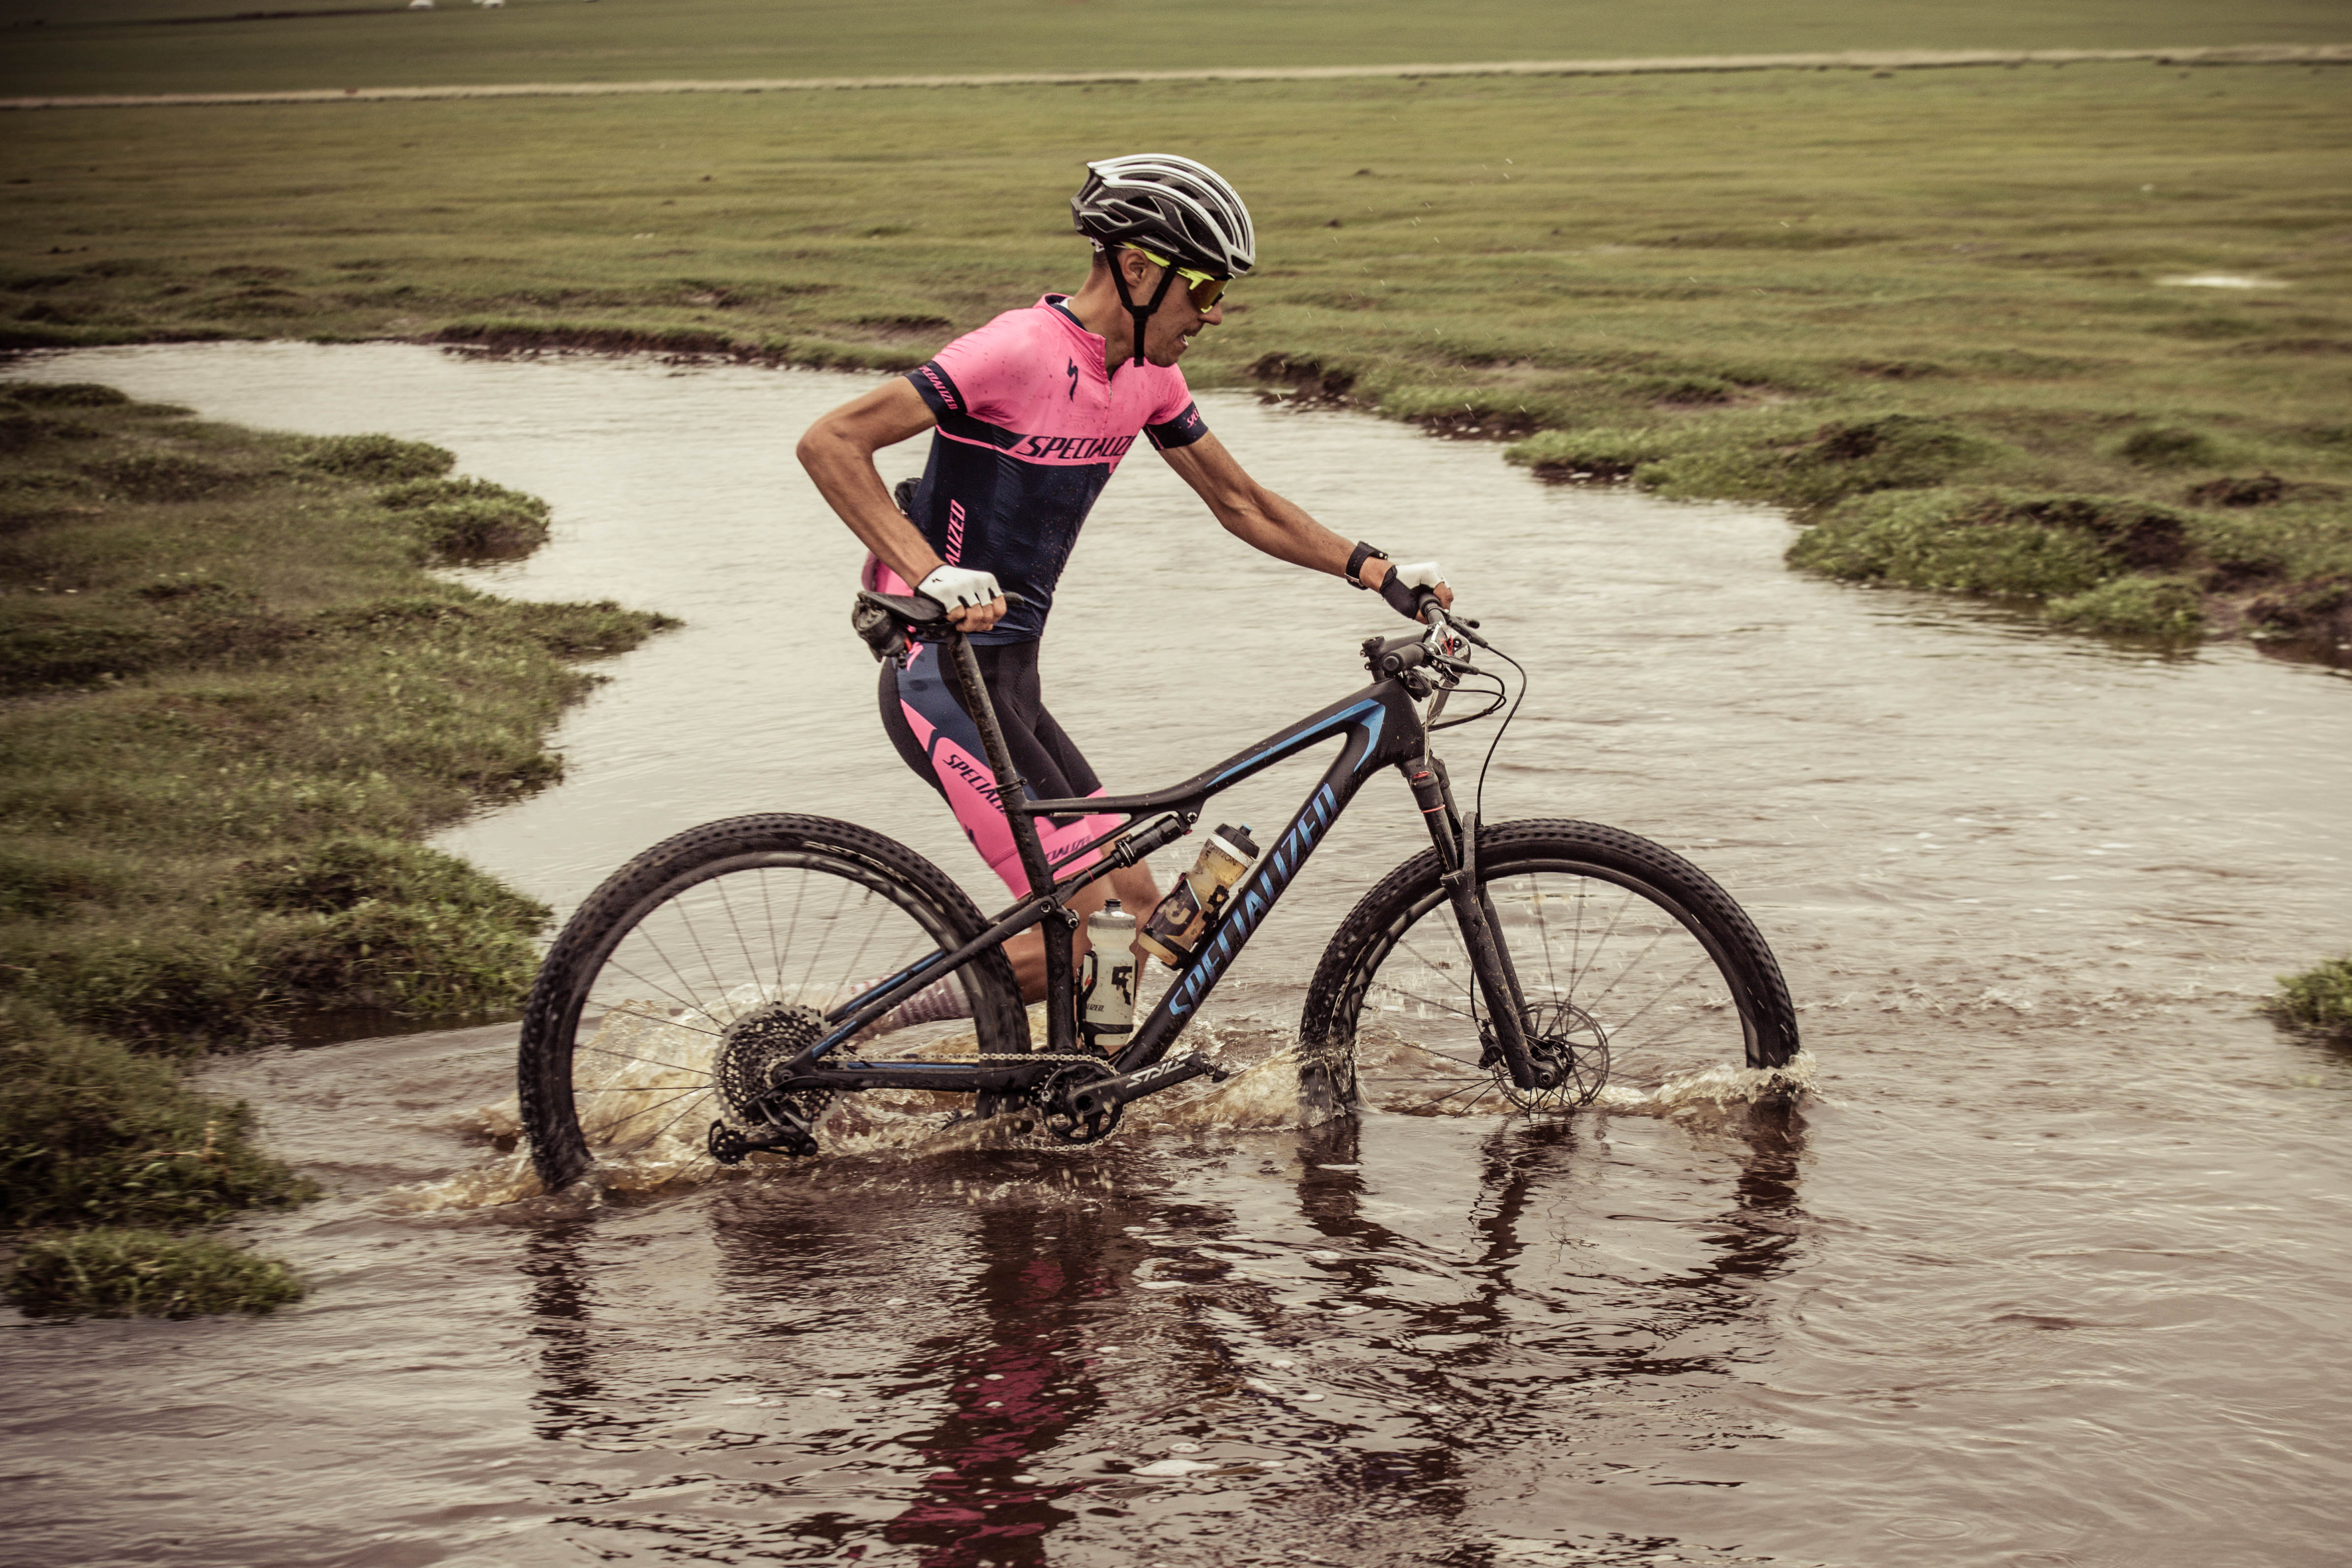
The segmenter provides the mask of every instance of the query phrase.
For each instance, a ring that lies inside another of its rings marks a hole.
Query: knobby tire
[[[688,830],[642,853],[612,875],[574,913],[544,960],[526,1006],[517,1065],[521,1116],[535,1169],[550,1191],[580,1180],[603,1158],[694,1144],[722,1109],[708,1058],[730,1023],[751,1007],[779,999],[825,1008],[853,982],[870,983],[940,948],[955,948],[987,928],[981,911],[943,871],[902,844],[856,826],[813,816],[769,813],[717,822]],[[982,1055],[1029,1050],[1027,1026],[1011,966],[1001,948],[982,953],[957,973],[973,1009],[969,1023]]]
[[[1573,1080],[1552,1094],[1515,1090],[1493,1053],[1491,1040],[1433,848],[1399,866],[1360,900],[1335,933],[1314,975],[1301,1021],[1301,1095],[1310,1117],[1370,1102],[1431,1113],[1475,1106],[1564,1110],[1591,1100],[1605,1080],[1651,1089],[1674,1074],[1713,1066],[1785,1067],[1797,1051],[1800,1035],[1785,983],[1768,944],[1740,907],[1706,873],[1672,851],[1622,830],[1571,820],[1528,820],[1482,826],[1477,839],[1478,882],[1498,921],[1531,1017],[1579,1068]]]

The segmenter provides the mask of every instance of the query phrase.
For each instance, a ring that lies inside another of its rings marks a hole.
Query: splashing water
[[[652,1121],[678,1093],[708,1083],[712,1052],[705,1014],[663,1020],[625,1009],[608,1016],[593,1038],[597,1059],[614,1059],[613,1069],[582,1087],[581,1121],[604,1131],[590,1146],[601,1154],[593,1185],[599,1191],[631,1192],[707,1183],[729,1173],[707,1153],[705,1118]],[[840,1097],[818,1127],[824,1152],[835,1158],[885,1157],[917,1160],[982,1148],[1019,1148],[1085,1157],[1096,1145],[1065,1145],[1045,1136],[1019,1114],[987,1121],[950,1120],[970,1107],[966,1096],[914,1089],[880,1089]],[[1289,1044],[1239,1069],[1223,1083],[1155,1096],[1130,1105],[1120,1133],[1281,1131],[1301,1126],[1297,1047]],[[1654,1089],[1607,1085],[1591,1104],[1599,1113],[1694,1121],[1713,1119],[1776,1096],[1813,1094],[1815,1058],[1801,1050],[1786,1067],[1761,1069],[1721,1064],[1670,1078]],[[544,1194],[525,1147],[434,1182],[394,1189],[387,1202],[403,1212],[427,1213],[498,1206]],[[1491,1100],[1477,1105],[1432,1091],[1380,1097],[1367,1108],[1390,1114],[1504,1119],[1512,1110]],[[503,1142],[521,1136],[519,1103],[512,1098],[478,1108],[467,1120],[475,1129]],[[935,1059],[970,1055],[978,1046],[968,1032],[915,1047],[905,1054]],[[1401,1040],[1382,1048],[1380,1064],[1391,1070],[1421,1055],[1434,1068],[1445,1061]],[[1234,1047],[1205,1024],[1203,1044],[1213,1056],[1230,1057]],[[745,1170],[790,1165],[782,1155],[754,1154]],[[642,1141],[645,1144],[615,1158],[608,1151]],[[1041,1007],[1032,1009],[1031,1026],[1042,1035]]]
[[[1783,1068],[1754,1068],[1720,1064],[1670,1078],[1650,1091],[1629,1086],[1606,1085],[1592,1102],[1596,1109],[1608,1113],[1672,1117],[1704,1116],[1755,1104],[1772,1097],[1813,1095],[1815,1060],[1810,1052],[1799,1050]]]

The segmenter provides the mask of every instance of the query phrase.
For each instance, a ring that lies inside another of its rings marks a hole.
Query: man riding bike
[[[824,497],[869,550],[863,584],[882,593],[925,595],[943,605],[971,643],[1012,753],[1034,799],[1078,798],[1105,793],[1097,774],[1041,701],[1037,658],[1055,584],[1096,499],[1134,439],[1143,434],[1230,532],[1265,553],[1371,588],[1411,618],[1419,587],[1453,601],[1433,563],[1399,568],[1372,545],[1349,542],[1251,478],[1204,424],[1177,365],[1202,328],[1221,324],[1223,289],[1255,266],[1255,232],[1240,195],[1214,172],[1187,157],[1152,153],[1096,161],[1071,205],[1076,227],[1095,247],[1083,287],[1005,313],[947,345],[927,364],[820,417],[799,442],[798,457]],[[1029,891],[976,726],[961,707],[936,646],[918,643],[904,668],[886,659],[878,695],[885,727],[907,764],[942,794],[980,853],[1019,896]],[[1080,890],[1069,906],[1083,918],[1112,895],[1140,916],[1160,898],[1147,864],[1137,863]],[[925,473],[893,502],[872,454],[928,429],[934,433]],[[1111,815],[1041,829],[1049,862],[1064,872],[1084,863],[1066,858],[1121,819]],[[883,1019],[885,1029],[961,1014],[962,989],[950,978]],[[1043,927],[1005,942],[1025,1001],[1046,994]]]

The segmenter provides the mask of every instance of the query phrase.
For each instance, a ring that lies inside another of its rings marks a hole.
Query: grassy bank
[[[2185,634],[2200,628],[2346,641],[2352,467],[2352,196],[2338,129],[2352,108],[2352,70],[2303,66],[2177,69],[2143,64],[1897,73],[1141,86],[88,111],[23,116],[5,153],[6,341],[25,345],[177,336],[404,336],[518,348],[571,343],[884,367],[917,363],[945,337],[1077,272],[1060,204],[1080,159],[1127,142],[1109,126],[1167,126],[1243,184],[1259,219],[1265,264],[1187,363],[1197,382],[1349,401],[1455,434],[1524,439],[1512,455],[1550,476],[1625,477],[1678,496],[1750,496],[1789,503],[1831,529],[1804,558],[1853,577],[2063,600],[2074,625]],[[2145,505],[2173,513],[2180,547],[2158,557],[2111,550],[2099,518]],[[1949,562],[1977,549],[2073,558],[2054,578]],[[2236,289],[2166,281],[2215,274],[2257,281]]]
[[[473,1014],[515,1006],[531,973],[544,908],[415,840],[476,805],[536,789],[561,775],[541,741],[560,710],[595,680],[576,660],[635,645],[663,621],[617,605],[510,604],[435,579],[429,563],[526,549],[545,532],[543,504],[478,481],[446,479],[449,453],[380,437],[306,440],[211,425],[91,385],[0,384],[0,1226],[183,1226],[302,1195],[305,1185],[252,1145],[250,1113],[191,1093],[163,1057],[276,1037],[310,1016]],[[133,1237],[131,1250],[65,1256],[46,1291],[83,1266],[135,1283],[173,1278],[166,1254],[205,1274],[221,1261],[204,1246],[163,1252]]]
[[[2283,1025],[2352,1044],[2352,956],[2326,960],[2299,973],[2279,977],[2279,990],[2266,1008]]]
[[[1966,7],[1937,0],[1779,0],[1733,6],[1708,0],[1653,0],[1634,7],[1587,0],[1468,0],[1441,8],[1392,0],[1356,0],[1340,10],[1321,0],[1205,0],[1181,8],[1004,0],[982,7],[944,0],[772,4],[768,0],[511,0],[495,15],[455,0],[431,15],[408,14],[400,1],[261,9],[200,0],[0,0],[10,47],[0,58],[0,96],[495,82],[771,78],[1580,58],[1867,49],[2123,47],[2352,41],[2341,7],[2327,0],[2247,0],[2224,10],[2183,0],[1986,0]]]

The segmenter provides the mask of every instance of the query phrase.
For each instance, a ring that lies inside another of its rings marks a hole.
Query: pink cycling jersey
[[[950,563],[985,570],[1024,600],[991,630],[970,639],[983,651],[983,678],[1030,798],[1076,798],[1104,793],[1090,766],[1041,702],[1034,644],[1042,635],[1055,584],[1095,500],[1139,434],[1163,449],[1186,446],[1208,433],[1179,370],[1121,361],[1114,376],[1105,369],[1105,342],[1063,309],[1065,297],[1048,294],[1034,307],[1007,312],[949,344],[908,378],[939,419],[927,467],[911,498],[910,515],[934,550]],[[956,700],[936,647],[920,647],[904,668],[885,665],[879,696],[885,727],[908,764],[942,794],[975,847],[1017,895],[1028,889],[976,726]],[[1062,875],[1093,861],[1075,853],[1123,819],[1098,813],[1062,825],[1038,822],[1048,863]],[[910,592],[897,574],[869,556],[863,579],[866,587],[893,595]]]
[[[1064,296],[1047,295],[1033,307],[1009,311],[947,345],[908,378],[939,419],[927,467],[913,497],[912,520],[947,563],[992,572],[1002,586],[1025,599],[975,643],[1032,641],[1042,635],[1056,582],[1096,499],[1139,434],[1163,449],[1190,445],[1208,433],[1179,369],[1120,362],[1116,376],[1106,372],[1104,339],[1084,328],[1064,307]]]

